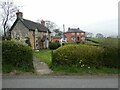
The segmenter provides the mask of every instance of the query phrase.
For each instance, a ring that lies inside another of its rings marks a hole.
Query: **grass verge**
[[[58,66],[53,68],[53,72],[54,70],[53,74],[58,75],[65,75],[69,74],[74,75],[74,74],[81,75],[103,75],[108,74],[106,75],[113,74],[118,74],[118,69],[112,68],[100,67],[99,69],[93,68],[80,68],[79,66],[79,68],[73,65],[74,66],[65,67],[67,66]]]

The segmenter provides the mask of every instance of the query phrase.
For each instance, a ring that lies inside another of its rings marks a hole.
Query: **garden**
[[[35,72],[33,64],[33,56],[34,56],[40,59],[40,61],[45,62],[53,72],[52,74],[59,75],[84,75],[88,74],[93,75],[97,75],[114,74],[118,74],[119,62],[118,63],[119,58],[118,58],[120,51],[118,47],[118,39],[105,38],[107,39],[96,41],[98,42],[97,45],[89,43],[87,43],[81,44],[83,43],[75,44],[66,44],[62,46],[57,42],[50,42],[50,48],[48,49],[42,49],[36,52],[31,49],[31,47],[18,43],[14,41],[2,41],[2,50],[2,72],[5,73],[15,72],[19,73],[23,72],[22,73],[30,72],[33,73]]]
[[[118,59],[118,54],[119,52],[118,43],[117,39],[112,39],[108,38],[100,41],[99,42],[97,46],[92,44],[68,44],[58,48],[50,50],[40,50],[39,52],[35,52],[34,55],[39,58],[44,62],[44,60],[54,72],[54,74],[59,74],[57,75],[64,74],[83,74],[118,74],[118,66],[119,68]]]

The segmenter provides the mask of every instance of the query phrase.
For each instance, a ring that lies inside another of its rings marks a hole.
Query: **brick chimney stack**
[[[41,25],[45,26],[45,21],[43,20],[41,20]]]
[[[23,19],[23,13],[21,12],[19,12],[19,9],[16,14],[17,18]]]

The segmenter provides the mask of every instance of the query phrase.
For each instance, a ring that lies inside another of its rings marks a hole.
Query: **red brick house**
[[[68,30],[69,31],[65,32],[65,35],[67,42],[74,43],[78,41],[80,41],[84,42],[85,40],[85,32],[81,30],[78,28],[68,28]]]

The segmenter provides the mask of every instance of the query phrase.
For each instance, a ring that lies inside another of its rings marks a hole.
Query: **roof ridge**
[[[22,19],[28,21],[38,24],[42,25],[41,24],[31,20],[26,19]]]

